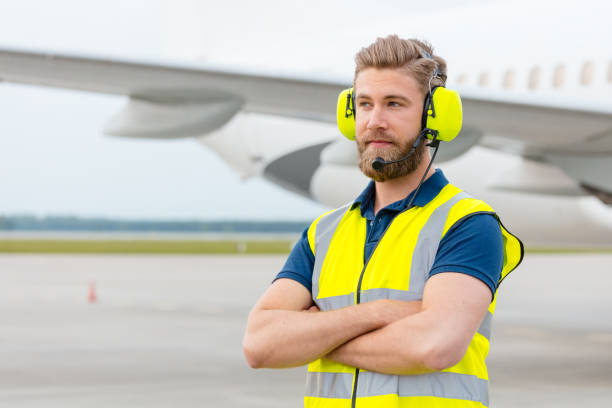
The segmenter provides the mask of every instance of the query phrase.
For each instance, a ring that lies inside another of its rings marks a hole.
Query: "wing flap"
[[[174,138],[191,137],[204,135],[218,129],[229,121],[243,107],[240,98],[230,97],[223,99],[210,100],[209,102],[183,102],[165,103],[131,97],[125,107],[119,112],[111,117],[103,129],[106,134],[125,137],[150,138]]]

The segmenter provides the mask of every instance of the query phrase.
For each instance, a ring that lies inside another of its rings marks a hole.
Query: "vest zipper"
[[[352,395],[351,404],[351,408],[356,408],[356,402],[358,382],[360,369],[356,367],[355,371],[355,375]],[[366,262],[362,270],[359,278],[358,283],[356,294],[356,304],[360,304],[360,293],[363,277],[367,266],[371,257],[371,255]],[[382,235],[381,238],[382,240]]]
[[[367,260],[365,260],[364,266],[361,272],[358,282],[356,293],[356,304],[360,304],[360,293],[364,274],[369,262],[382,239],[386,233],[393,221],[397,214],[393,218],[389,223],[381,235],[379,239]],[[355,376],[352,395],[351,404],[351,408],[356,408],[357,389],[360,369],[356,367],[355,372]],[[372,233],[372,231],[369,232]]]
[[[369,262],[381,241],[391,225],[394,220],[398,215],[403,213],[409,210],[415,206],[412,206],[397,213],[389,223],[384,230],[374,248],[371,253],[369,258],[364,262],[364,266],[362,270],[359,278],[358,283],[356,294],[356,304],[360,304],[360,293],[364,274]],[[355,377],[351,401],[351,408],[356,408],[357,388],[360,369],[356,367],[355,372]]]

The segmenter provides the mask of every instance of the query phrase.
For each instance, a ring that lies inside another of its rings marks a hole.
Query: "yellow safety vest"
[[[313,222],[308,231],[308,240],[315,257],[312,284],[313,300],[323,312],[379,299],[391,299],[409,301],[420,300],[441,240],[452,226],[466,217],[479,213],[488,213],[498,217],[487,204],[470,196],[449,183],[431,201],[422,207],[414,206],[398,214],[389,226],[366,264],[363,256],[366,237],[366,219],[362,217],[359,206],[350,204],[325,214]],[[321,358],[308,365],[305,407],[355,408],[394,407],[488,407],[488,376],[485,361],[489,348],[491,321],[495,306],[494,300],[461,361],[454,366],[441,371],[418,375],[390,375],[367,371]],[[504,246],[504,259],[500,282],[521,262],[523,255],[523,244],[505,229],[500,221]]]

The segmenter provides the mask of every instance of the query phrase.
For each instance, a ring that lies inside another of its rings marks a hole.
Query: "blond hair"
[[[366,68],[378,68],[401,69],[413,77],[418,83],[420,88],[424,95],[428,93],[431,79],[431,87],[444,85],[447,77],[446,61],[441,57],[433,55],[433,48],[429,43],[415,39],[402,39],[394,34],[384,38],[378,37],[374,43],[361,49],[355,56],[356,65],[354,79],[354,85],[359,73]],[[439,76],[434,76],[437,68],[440,72]],[[427,57],[428,53],[434,60]]]

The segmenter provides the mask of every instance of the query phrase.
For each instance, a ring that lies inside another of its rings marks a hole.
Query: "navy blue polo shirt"
[[[480,213],[468,217],[458,222],[449,229],[441,241],[429,276],[444,272],[458,272],[473,276],[484,282],[494,295],[500,277],[503,264],[503,242],[501,229],[497,220],[493,215]],[[353,206],[360,205],[361,215],[367,219],[367,230],[364,251],[364,263],[369,259],[383,234],[396,215],[407,208],[414,191],[404,198],[385,207],[374,215],[374,203],[375,185],[372,180],[354,202]],[[314,264],[314,255],[309,246],[306,228],[291,252],[284,266],[275,279],[288,278],[295,280],[305,286],[308,290],[312,292],[312,276]],[[449,182],[439,168],[424,182],[412,205],[423,206],[430,202]]]

